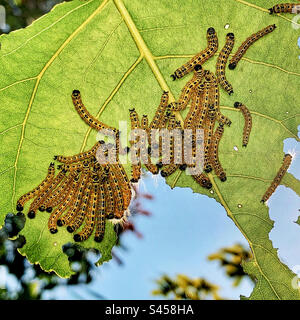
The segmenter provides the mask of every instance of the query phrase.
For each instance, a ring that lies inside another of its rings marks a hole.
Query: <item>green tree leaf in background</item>
[[[300,116],[297,112],[300,77],[299,50],[296,43],[300,33],[290,15],[270,16],[266,9],[278,1],[255,0],[246,2],[241,0],[179,1],[97,0],[83,1],[78,0],[56,6],[50,13],[44,16],[25,29],[1,36],[0,71],[0,108],[1,112],[0,133],[1,185],[0,194],[1,224],[7,212],[14,212],[16,199],[43,180],[50,161],[55,154],[71,155],[87,149],[95,143],[96,133],[85,125],[74,110],[70,96],[73,89],[79,89],[89,111],[107,124],[117,127],[120,120],[128,120],[128,109],[134,106],[139,113],[153,116],[163,90],[170,90],[172,100],[177,96],[189,77],[172,82],[169,76],[175,69],[206,45],[206,29],[212,26],[216,29],[222,47],[227,32],[234,32],[237,40],[235,49],[247,36],[274,22],[278,28],[270,35],[259,41],[248,51],[236,70],[226,72],[236,93],[230,97],[222,91],[221,100],[221,111],[233,121],[232,127],[226,129],[220,147],[220,157],[228,176],[226,183],[222,183],[212,174],[213,191],[202,190],[188,175],[176,173],[166,180],[171,187],[188,187],[197,192],[214,198],[223,205],[227,213],[248,241],[254,258],[243,265],[245,271],[256,278],[257,282],[250,299],[300,299],[299,292],[291,287],[291,282],[294,274],[280,261],[268,235],[273,226],[268,214],[268,208],[259,201],[283,161],[283,140],[290,137],[299,141],[297,132]],[[47,214],[40,213],[36,219],[27,222],[22,232],[27,241],[21,252],[33,263],[39,263],[45,271],[53,270],[62,277],[69,277],[72,272],[68,266],[67,257],[62,254],[62,245],[73,240],[62,228],[53,236],[47,230]],[[234,101],[241,101],[247,105],[253,115],[253,127],[248,148],[242,148],[243,116],[233,107]],[[89,240],[82,245],[99,249],[102,254],[101,262],[110,259],[110,251],[116,240],[111,223],[107,223],[107,231],[102,245]],[[291,175],[282,182],[292,189],[299,190],[299,182]],[[214,72],[216,57],[204,65]],[[126,167],[128,174],[131,168],[129,162]]]

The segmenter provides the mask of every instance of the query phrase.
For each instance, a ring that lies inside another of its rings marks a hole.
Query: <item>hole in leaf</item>
[[[230,24],[227,23],[224,27],[227,31],[228,28],[229,30]]]
[[[238,148],[239,147],[235,146],[232,148],[236,151],[238,151]]]
[[[238,208],[242,208],[242,204],[238,204],[237,206]]]

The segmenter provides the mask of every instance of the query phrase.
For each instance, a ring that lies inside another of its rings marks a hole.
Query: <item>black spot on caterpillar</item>
[[[269,10],[270,14],[277,13],[296,13],[294,14],[300,13],[300,4],[298,3],[280,3],[282,4],[277,4],[271,8],[267,10]]]
[[[48,221],[48,228],[50,232],[54,234],[55,233],[57,232],[57,228],[56,227],[57,221],[63,213],[70,205],[72,201],[76,188],[77,190],[78,179],[78,175],[74,177],[71,189],[67,196],[64,200],[65,201],[61,203],[53,213],[52,212]]]
[[[21,196],[17,202],[16,210],[20,212],[22,211],[24,206],[26,202],[32,199],[37,196],[42,192],[47,189],[47,188],[50,184],[52,181],[54,177],[55,171],[54,163],[51,163],[48,169],[48,171],[47,175],[43,181],[34,189],[27,193]]]
[[[174,173],[178,168],[179,166],[179,164],[170,164],[166,166],[161,171],[160,173],[162,177],[167,177]]]
[[[88,209],[89,199],[91,194],[92,186],[92,182],[93,181],[89,180],[85,189],[83,193],[83,195],[81,203],[80,208],[75,218],[71,221],[67,227],[67,231],[71,233],[78,229],[82,224],[84,220],[86,213]]]
[[[212,171],[212,167],[210,161],[210,149],[212,140],[214,124],[215,124],[215,115],[216,111],[214,106],[209,104],[207,114],[207,118],[205,119],[204,134],[204,171],[208,173]]]
[[[253,34],[244,41],[238,49],[237,51],[229,63],[229,69],[231,70],[235,69],[238,63],[251,45],[264,36],[270,33],[275,30],[276,26],[275,24],[271,25],[270,25],[263,29]]]
[[[98,175],[94,175],[93,177],[92,175],[92,191],[91,195],[89,199],[88,209],[86,213],[85,222],[85,224],[82,230],[78,233],[74,235],[74,241],[79,242],[85,241],[89,238],[93,231],[95,226],[96,214],[97,209],[98,205],[99,183],[99,180]]]
[[[192,175],[193,179],[201,186],[207,189],[213,188],[212,187],[212,185],[208,177],[203,173],[202,173],[198,175]]]
[[[283,163],[276,175],[274,179],[269,187],[263,196],[261,200],[262,203],[266,202],[275,191],[278,186],[280,183],[284,175],[287,171],[292,161],[292,156],[289,154],[285,154],[283,161]]]
[[[100,142],[97,142],[91,149],[85,152],[72,156],[68,157],[60,155],[55,156],[54,159],[55,160],[56,160],[63,163],[69,164],[87,159],[96,154],[97,149],[98,149],[101,144]]]
[[[99,186],[98,199],[98,203],[96,219],[96,228],[94,240],[97,242],[101,242],[103,240],[105,232],[106,209],[107,208],[105,204],[106,201],[105,196],[105,190],[103,186],[101,185]]]
[[[208,45],[206,49],[197,54],[190,60],[185,64],[176,70],[171,76],[174,80],[181,78],[188,73],[193,70],[196,65],[201,65],[211,57],[214,55],[218,48],[218,40],[216,32],[214,28],[209,28],[207,31],[207,41]]]
[[[244,117],[245,121],[245,123],[243,133],[243,147],[246,147],[249,141],[249,138],[252,126],[252,117],[250,112],[246,106],[239,102],[235,102],[234,107],[240,109]]]
[[[226,42],[218,57],[217,63],[216,66],[216,74],[218,81],[221,86],[229,95],[233,94],[233,88],[226,78],[225,71],[226,64],[229,56],[232,51],[234,45],[235,39],[234,34],[229,32],[226,36]]]
[[[201,91],[198,86],[195,91],[195,93],[192,99],[192,102],[188,113],[184,121],[184,128],[186,129],[191,128],[196,126],[196,120],[202,107],[203,100],[203,96]]]
[[[216,130],[213,136],[211,147],[210,161],[215,172],[219,179],[223,182],[227,180],[225,171],[223,169],[219,160],[218,153],[218,151],[219,143],[222,137],[224,131],[224,127],[223,125],[219,125]]]
[[[166,109],[168,105],[169,95],[170,94],[166,91],[164,91],[161,97],[160,103],[151,122],[149,126],[149,129],[156,129],[160,128],[163,117]]]
[[[202,69],[201,65],[196,65],[194,72],[193,78],[189,81],[187,83],[183,88],[181,92],[180,96],[177,102],[174,102],[170,103],[168,107],[173,111],[177,111],[184,110],[186,107],[196,89],[197,85],[199,85],[203,79],[204,74],[204,70]]]
[[[82,101],[81,95],[79,90],[73,90],[72,97],[72,101],[75,108],[78,113],[83,120],[91,127],[99,131],[100,130],[108,130],[107,133],[109,136],[111,130],[112,133],[116,133],[119,131],[118,130],[103,123],[98,120],[89,113],[84,105]]]

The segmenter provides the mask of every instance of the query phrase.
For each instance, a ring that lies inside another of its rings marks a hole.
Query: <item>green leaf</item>
[[[183,1],[178,0],[142,2],[137,0],[99,0],[81,1],[77,0],[60,5],[26,29],[1,36],[0,72],[1,126],[1,175],[0,204],[2,221],[6,213],[13,211],[17,198],[35,186],[43,179],[50,161],[55,154],[71,155],[91,147],[95,141],[96,133],[85,125],[74,110],[70,97],[72,89],[79,89],[89,111],[108,124],[118,128],[118,120],[128,120],[128,109],[134,106],[139,114],[147,113],[150,119],[153,115],[163,89],[172,92],[171,99],[178,96],[182,87],[190,77],[172,82],[169,76],[174,70],[206,45],[205,35],[208,27],[213,26],[218,34],[221,48],[227,32],[234,32],[237,40],[235,49],[247,36],[274,22],[278,28],[271,34],[260,40],[250,49],[234,71],[227,71],[228,80],[234,85],[235,94],[230,97],[222,91],[221,102],[221,111],[233,121],[232,127],[226,129],[220,147],[220,158],[229,179],[223,184],[214,176],[210,175],[213,185],[212,193],[198,186],[191,177],[177,172],[166,181],[173,187],[188,187],[197,192],[214,198],[223,205],[226,212],[246,238],[252,251],[253,259],[244,264],[245,271],[257,278],[257,284],[249,299],[300,299],[300,294],[290,286],[294,275],[279,259],[268,236],[273,224],[269,217],[268,207],[260,203],[260,199],[275,175],[283,159],[283,140],[292,137],[299,141],[297,132],[300,116],[295,106],[299,105],[298,93],[300,80],[299,50],[296,43],[300,33],[292,27],[292,15],[270,16],[266,9],[277,2],[264,0],[248,1],[237,0]],[[62,229],[54,236],[47,231],[47,216],[42,214],[36,220],[27,222],[23,232],[27,242],[21,251],[31,262],[40,263],[45,270],[53,270],[65,278],[71,274],[61,250],[63,244],[73,240]],[[248,147],[242,148],[243,117],[241,113],[232,107],[235,101],[243,101],[252,112],[253,126]],[[114,245],[113,232],[106,232],[105,243]],[[205,68],[215,71],[216,57],[205,64]],[[297,189],[298,181],[290,179],[288,187]],[[111,249],[102,248],[102,255],[108,258]],[[84,247],[94,247],[95,243],[89,241]],[[131,171],[128,163],[125,170]]]

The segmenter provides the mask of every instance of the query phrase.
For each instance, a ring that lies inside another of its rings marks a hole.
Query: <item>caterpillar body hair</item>
[[[234,56],[231,59],[229,63],[229,69],[231,70],[235,69],[238,63],[249,48],[251,45],[264,36],[274,31],[276,27],[275,23],[274,25],[270,25],[263,29],[253,34],[244,41],[238,49]]]
[[[85,190],[90,174],[89,172],[83,172],[80,177],[78,184],[78,188],[76,190],[74,194],[73,200],[67,213],[63,215],[63,217],[57,220],[57,225],[60,226],[68,225],[76,216],[80,208],[84,190]]]
[[[46,190],[52,181],[54,177],[55,171],[54,163],[51,163],[48,168],[48,172],[47,175],[43,181],[34,189],[29,192],[28,192],[20,197],[17,202],[16,209],[16,210],[20,212],[23,210],[25,203],[32,199],[38,195],[45,190]]]
[[[168,164],[170,165],[166,165],[160,173],[162,177],[167,177],[174,173],[179,167],[179,164]]]
[[[109,180],[106,180],[103,185],[104,189],[105,201],[105,212],[108,219],[113,219],[115,216],[114,211],[115,213],[115,200],[112,186],[111,185]]]
[[[70,191],[67,196],[61,204],[57,207],[55,211],[52,212],[48,221],[48,227],[49,231],[53,234],[57,232],[57,228],[56,227],[57,225],[57,221],[60,217],[70,205],[73,199],[74,194],[77,187],[78,181],[77,176],[75,176],[72,185],[70,189]]]
[[[194,73],[193,78],[189,81],[187,83],[183,88],[181,92],[180,96],[177,102],[173,102],[169,104],[169,108],[173,111],[177,111],[184,110],[188,104],[197,86],[203,80],[204,72],[201,65],[196,65],[194,69]]]
[[[198,175],[192,175],[193,179],[201,186],[207,189],[211,189],[212,187],[212,185],[208,177],[203,173],[202,173]]]
[[[60,161],[58,162],[69,164],[87,159],[95,155],[97,150],[101,144],[100,142],[97,142],[91,149],[85,152],[72,156],[68,157],[60,155],[55,156],[54,159],[55,160]]]
[[[45,207],[47,212],[51,213],[53,208],[57,206],[62,202],[63,202],[72,186],[72,182],[76,174],[77,173],[72,173],[68,176],[65,176],[65,178],[58,187],[58,188],[54,190],[54,191],[49,197],[44,204]]]
[[[221,181],[224,182],[227,180],[225,171],[223,169],[219,160],[218,151],[219,144],[221,139],[224,132],[224,127],[223,125],[219,125],[216,130],[213,137],[211,147],[211,152],[210,157],[212,166],[216,174]]]
[[[269,9],[268,9],[270,14],[277,13],[292,13],[296,14],[300,13],[300,4],[298,3],[280,3],[282,4],[277,4],[271,8]]]
[[[35,203],[36,201],[36,207],[34,208],[37,208],[42,212],[46,210],[46,208],[45,204],[48,198],[54,191],[58,185],[62,182],[65,177],[67,172],[63,170],[61,170],[58,174],[52,181],[52,182],[45,191],[40,194],[34,201]]]
[[[80,242],[85,241],[90,237],[93,232],[95,225],[98,199],[99,191],[99,179],[97,175],[92,176],[92,191],[91,195],[89,199],[88,208],[85,219],[85,224],[83,228],[79,233],[75,234],[73,238],[75,242]]]
[[[109,180],[113,190],[115,201],[115,206],[116,204],[115,211],[115,216],[119,218],[121,218],[124,212],[124,201],[122,189],[114,170],[110,170]]]
[[[193,58],[176,70],[171,76],[174,80],[181,78],[193,70],[193,68],[197,65],[201,65],[205,62],[215,54],[218,48],[218,40],[216,32],[214,28],[210,27],[207,31],[207,44],[208,42],[207,48],[202,51],[194,56]]]
[[[217,111],[216,114],[216,118],[218,122],[222,125],[225,125],[230,126],[232,123],[230,119],[224,115],[219,111]]]
[[[169,92],[168,91],[164,91],[161,97],[160,103],[151,122],[149,126],[149,129],[158,129],[160,126],[165,112],[168,105],[169,96]]]
[[[233,49],[235,41],[235,38],[233,33],[228,33],[226,36],[226,40],[225,44],[218,57],[217,63],[216,66],[216,74],[218,81],[221,86],[229,95],[233,94],[233,88],[231,84],[228,81],[225,74],[226,66],[228,59],[229,56]]]
[[[106,214],[106,206],[105,191],[104,187],[101,185],[99,186],[98,201],[96,217],[96,227],[94,239],[96,242],[100,242],[103,240],[105,232]]]
[[[262,203],[266,202],[271,196],[279,185],[283,177],[287,171],[292,161],[292,156],[289,154],[285,154],[283,161],[283,163],[276,175],[271,184],[263,196],[261,200]]]
[[[207,115],[207,117],[205,121],[204,134],[204,171],[208,173],[212,171],[212,167],[210,161],[210,150],[213,134],[213,130],[215,122],[215,110],[214,106],[210,105],[209,104]]]
[[[192,101],[189,111],[184,121],[184,127],[185,129],[192,128],[196,126],[196,121],[197,117],[199,114],[202,107],[202,102],[203,104],[202,98],[203,100],[203,95],[201,91],[197,88],[193,98]]]
[[[244,117],[245,121],[245,123],[243,133],[243,147],[246,147],[248,144],[251,131],[252,127],[252,117],[250,112],[246,106],[239,102],[235,102],[234,107],[239,109],[242,113]]]
[[[79,211],[78,210],[77,214],[74,219],[70,222],[69,223],[67,227],[67,231],[71,233],[77,230],[81,226],[83,222],[85,217],[88,210],[89,199],[91,195],[92,187],[92,182],[93,181],[89,180],[83,193],[83,195]]]
[[[79,90],[73,90],[72,95],[72,101],[75,108],[82,120],[92,128],[93,128],[99,131],[100,130],[107,130],[107,135],[109,135],[112,133],[114,134],[118,133],[118,130],[105,124],[101,122],[90,114],[87,110],[85,106],[82,101],[81,94]]]

